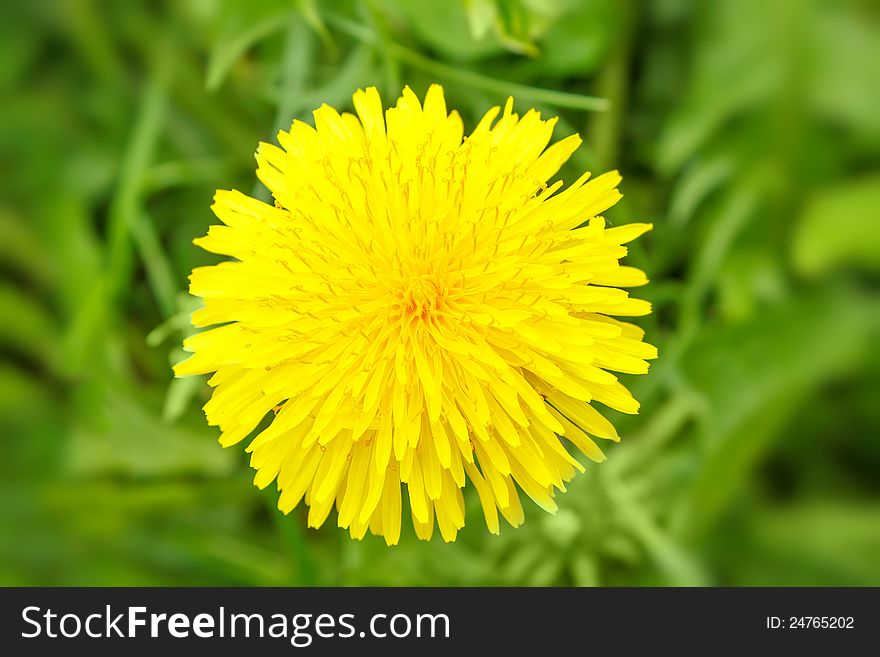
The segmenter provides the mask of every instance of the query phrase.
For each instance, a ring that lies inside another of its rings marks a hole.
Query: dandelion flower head
[[[220,426],[222,446],[234,445],[263,427],[247,445],[258,488],[277,482],[279,509],[286,514],[304,501],[310,527],[320,527],[335,507],[338,525],[360,540],[369,529],[391,545],[399,541],[403,509],[408,507],[416,535],[427,541],[437,525],[444,541],[453,541],[465,522],[464,487],[473,484],[490,532],[499,532],[499,515],[515,527],[523,522],[520,490],[548,512],[557,509],[553,494],[584,467],[568,450],[571,444],[596,463],[605,459],[594,438],[619,440],[615,429],[595,404],[634,414],[640,406],[612,372],[645,373],[656,352],[635,325],[615,318],[647,315],[651,306],[620,289],[648,282],[643,272],[618,262],[628,252],[624,245],[652,227],[647,223],[607,227],[601,214],[620,198],[616,171],[592,178],[586,173],[567,187],[552,178],[582,142],[576,134],[549,145],[556,119],[544,120],[535,109],[518,116],[511,103],[490,109],[467,137],[459,113],[447,111],[442,88],[433,84],[422,102],[408,87],[387,112],[375,87],[354,93],[355,116],[324,105],[314,112],[314,127],[298,120],[277,135],[280,147],[262,142],[257,152],[258,176],[275,198],[272,206],[236,191],[217,191],[212,209],[224,225],[214,225],[195,244],[231,259],[192,271],[190,291],[205,303],[192,317],[195,327],[213,327],[189,337],[183,345],[193,355],[174,368],[177,376],[211,373],[212,396],[204,408],[209,424]]]

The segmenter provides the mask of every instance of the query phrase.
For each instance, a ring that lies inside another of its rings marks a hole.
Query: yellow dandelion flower
[[[263,142],[257,151],[258,177],[274,194],[274,207],[235,191],[217,191],[212,209],[224,225],[215,225],[195,244],[234,260],[192,271],[190,292],[205,301],[193,317],[195,327],[218,326],[187,338],[183,346],[194,355],[174,368],[178,376],[212,372],[213,395],[204,408],[209,423],[221,427],[220,445],[231,446],[253,433],[270,410],[275,418],[247,446],[258,488],[277,480],[279,509],[287,514],[303,500],[309,507],[308,526],[320,527],[335,505],[339,524],[359,540],[369,530],[394,545],[400,536],[404,486],[416,535],[429,540],[436,522],[444,540],[453,541],[466,520],[462,490],[469,479],[477,492],[490,532],[499,532],[499,513],[514,527],[524,521],[518,488],[549,512],[555,511],[554,493],[584,467],[566,449],[562,436],[595,462],[605,458],[593,438],[619,440],[613,425],[592,406],[595,401],[628,414],[640,406],[612,372],[645,373],[656,352],[636,326],[610,317],[647,315],[651,306],[619,288],[647,283],[643,271],[618,264],[629,242],[652,227],[646,223],[607,228],[600,214],[620,199],[616,171],[591,179],[586,173],[562,191],[562,181],[547,183],[581,143],[576,134],[547,147],[555,124],[532,109],[520,117],[512,111],[512,100],[489,111],[466,138],[459,113],[447,111],[442,87],[433,85],[423,103],[406,87],[394,108],[384,111],[377,89],[358,90],[352,97],[357,116],[324,105],[314,112],[315,127],[299,121],[277,135],[281,148]]]

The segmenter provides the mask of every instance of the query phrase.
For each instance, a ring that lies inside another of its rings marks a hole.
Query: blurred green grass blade
[[[296,31],[294,42],[288,37],[286,49],[289,54],[292,45],[293,51],[303,54],[305,50],[297,43],[313,33],[319,36],[327,52],[335,56],[337,47],[323,20],[314,0],[297,0],[289,5],[282,3],[237,3],[226,19],[226,27],[216,35],[207,68],[205,86],[209,92],[216,92],[224,82],[232,68],[248,50],[261,41],[287,27],[306,24],[311,30]],[[297,64],[295,59],[285,56],[282,68],[289,67],[291,62],[307,70],[309,66],[309,59]]]
[[[16,212],[0,208],[0,256],[5,268],[20,272],[29,279],[41,286],[47,285],[52,279],[55,272],[51,264],[42,256],[44,245]]]
[[[281,64],[281,72],[275,117],[273,135],[283,129],[289,129],[292,119],[307,107],[303,103],[303,93],[309,80],[314,58],[314,38],[298,15],[294,15],[289,19]]]
[[[40,412],[53,403],[53,391],[42,381],[33,377],[31,372],[24,372],[14,365],[4,362],[0,362],[0,415],[3,419],[5,424],[20,414],[26,415],[26,421],[30,421],[30,415],[34,412]],[[0,473],[8,467],[21,468],[22,464],[18,452],[14,450],[6,455],[5,463],[0,464]],[[41,468],[46,464],[40,463]]]
[[[235,34],[223,33],[217,40],[209,59],[205,81],[205,88],[210,92],[216,91],[222,84],[232,67],[247,50],[259,41],[282,29],[287,21],[287,13],[281,13],[264,17],[254,24],[244,26]]]
[[[147,334],[145,341],[147,345],[152,348],[160,346],[163,342],[179,332],[187,335],[195,331],[190,321],[190,318],[192,310],[184,307],[181,311],[169,317]],[[178,297],[178,303],[180,303],[180,297]],[[184,356],[186,352],[182,352]]]
[[[701,162],[687,169],[680,177],[672,193],[669,205],[669,218],[676,227],[686,226],[701,203],[717,188],[730,178],[734,170],[734,163],[726,153],[716,158]]]
[[[607,99],[613,111],[595,113],[590,117],[586,133],[590,136],[589,140],[594,159],[601,169],[613,169],[617,167],[623,132],[622,128],[626,107],[629,101],[629,81],[632,53],[632,45],[635,22],[632,10],[628,2],[619,3],[617,37],[608,48],[608,56],[598,74],[596,85],[597,92]],[[566,17],[559,22],[565,24],[570,20]],[[576,24],[577,16],[571,18],[571,22]],[[594,17],[592,23],[603,23]],[[550,43],[562,41],[565,38],[558,38]]]
[[[384,77],[384,91],[388,94],[393,94],[402,89],[400,64],[398,60],[391,55],[387,46],[391,41],[391,37],[388,24],[387,16],[377,8],[376,2],[370,0],[367,4],[367,17],[371,29],[375,31],[379,41],[377,49],[378,53],[381,58]]]
[[[526,579],[527,577],[542,560],[544,549],[542,545],[536,542],[532,542],[519,546],[503,565],[500,575],[507,584],[520,582]]]
[[[738,185],[710,216],[708,229],[694,255],[688,277],[688,286],[682,300],[681,320],[677,329],[682,339],[686,341],[695,330],[700,320],[700,309],[706,295],[713,287],[717,279],[719,269],[733,246],[736,238],[748,223],[759,202],[759,193],[746,179]]]
[[[70,0],[59,5],[64,19],[61,23],[71,36],[83,59],[98,75],[110,84],[117,85],[124,77],[122,61],[116,48],[106,29],[106,22],[102,20],[101,13],[94,0]]]
[[[169,53],[165,52],[158,56],[152,76],[145,90],[141,111],[135,122],[130,141],[119,174],[119,180],[110,209],[109,242],[109,293],[114,296],[126,287],[131,267],[130,241],[134,241],[144,264],[154,296],[164,316],[173,315],[177,290],[173,270],[151,220],[142,207],[143,191],[148,169],[154,158],[162,128],[167,99],[167,79],[171,62]]]
[[[215,158],[207,157],[199,158],[193,157],[185,159],[162,162],[150,167],[145,173],[143,183],[144,192],[148,194],[177,187],[204,184],[212,185],[217,181],[230,176],[230,162],[225,158]]]
[[[72,192],[52,197],[45,210],[42,245],[51,256],[54,285],[53,296],[60,307],[66,323],[57,339],[60,346],[61,367],[66,375],[80,375],[99,346],[100,336],[106,327],[106,318],[109,313],[107,289],[106,251],[95,230],[89,204]]]
[[[539,88],[502,80],[481,74],[464,68],[451,66],[424,56],[397,43],[385,41],[384,45],[376,34],[364,26],[337,14],[325,12],[328,23],[357,39],[374,46],[381,44],[393,55],[403,61],[432,75],[437,76],[440,81],[448,80],[504,96],[513,96],[521,100],[589,111],[606,111],[610,105],[607,100],[590,96]]]
[[[594,587],[600,585],[599,570],[599,565],[596,559],[591,555],[583,553],[579,553],[575,555],[570,567],[572,577],[574,585],[578,587]]]
[[[316,0],[297,0],[297,5],[302,16],[305,21],[314,33],[318,35],[326,51],[334,58],[338,55],[338,47],[332,35],[327,28],[319,11]]]
[[[127,285],[130,274],[131,260],[130,238],[140,215],[142,186],[147,169],[152,162],[161,130],[166,101],[166,78],[170,64],[170,58],[168,53],[161,56],[145,89],[139,113],[135,119],[129,143],[120,168],[118,182],[111,205],[108,231],[109,271],[109,286],[112,297],[116,295]]]
[[[534,587],[547,587],[558,581],[563,570],[564,563],[562,555],[548,555],[532,569],[527,578],[527,585]]]
[[[171,536],[166,544],[169,551],[173,551],[178,558],[184,558],[193,567],[204,571],[209,580],[220,577],[230,578],[244,585],[265,586],[278,586],[286,584],[290,578],[290,570],[284,559],[266,547],[253,544],[247,537],[231,533],[215,532],[211,535],[196,534],[186,538],[190,539],[181,541],[179,537]]]
[[[346,105],[351,102],[352,90],[361,87],[374,83],[371,66],[372,54],[370,48],[365,45],[359,44],[352,48],[350,53],[340,65],[336,74],[324,83],[305,92],[302,96],[301,106],[305,108],[319,107],[323,102],[333,106]]]
[[[175,313],[177,292],[179,288],[168,256],[159,240],[158,234],[150,216],[146,212],[142,211],[136,214],[132,227],[132,234],[144,265],[153,295],[158,304],[163,316],[168,317]]]
[[[77,309],[62,338],[62,364],[67,374],[81,374],[85,371],[96,351],[98,338],[106,326],[108,316],[111,311],[108,307],[109,292],[106,285],[106,277],[101,276],[96,279],[84,294]]]
[[[271,522],[280,536],[289,556],[295,565],[299,580],[297,584],[301,586],[315,586],[319,584],[317,571],[310,552],[310,547],[304,535],[303,527],[299,524],[298,519],[287,516],[281,513],[277,506],[277,492],[270,488],[262,493]]]
[[[47,308],[39,303],[40,299],[0,280],[0,313],[5,318],[15,318],[15,321],[0,321],[0,346],[6,349],[11,349],[32,359],[44,367],[53,367],[58,356],[55,338],[57,327]]]
[[[292,14],[288,17],[281,64],[281,72],[277,93],[275,97],[276,109],[273,123],[272,138],[276,136],[279,130],[289,130],[291,123],[305,108],[303,96],[313,60],[314,40],[311,32],[298,14]],[[270,193],[259,180],[254,183],[251,195],[265,202],[270,202]]]

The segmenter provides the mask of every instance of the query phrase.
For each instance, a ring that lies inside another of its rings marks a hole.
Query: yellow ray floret
[[[315,127],[299,121],[277,135],[280,147],[261,143],[257,153],[259,179],[270,189],[276,202],[271,206],[235,191],[217,191],[212,208],[221,222],[195,243],[233,260],[192,271],[190,291],[205,303],[192,317],[196,327],[218,326],[188,338],[183,346],[194,355],[174,368],[178,376],[212,372],[213,397],[204,407],[209,423],[220,427],[223,447],[251,436],[268,413],[275,416],[247,447],[261,489],[277,480],[280,510],[286,513],[305,501],[309,526],[320,527],[335,506],[339,525],[359,539],[369,530],[392,544],[399,542],[404,493],[417,536],[429,540],[436,524],[444,540],[454,540],[465,521],[463,487],[472,482],[491,532],[499,532],[498,513],[515,527],[523,521],[519,489],[548,511],[555,511],[554,492],[584,467],[567,452],[565,439],[596,463],[605,459],[595,439],[619,440],[613,425],[594,407],[594,401],[629,414],[639,406],[613,372],[644,373],[656,352],[635,325],[611,318],[646,315],[651,306],[620,289],[648,282],[641,270],[619,264],[628,243],[652,227],[646,223],[607,228],[601,214],[620,198],[616,171],[591,179],[587,173],[565,189],[552,178],[581,142],[576,134],[548,146],[556,119],[544,120],[533,109],[518,117],[510,99],[503,110],[493,107],[466,138],[459,114],[447,111],[441,86],[433,85],[422,103],[408,87],[386,112],[374,87],[354,93],[355,116],[324,105],[314,112]]]

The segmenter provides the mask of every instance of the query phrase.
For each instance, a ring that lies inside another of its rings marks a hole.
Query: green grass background
[[[880,298],[880,7],[873,1],[750,0],[525,0],[302,2],[191,0],[156,2],[60,1],[4,2],[0,11],[0,273],[0,430],[0,584],[189,585],[880,585]],[[214,220],[208,208],[214,189],[233,187],[267,197],[253,176],[255,145],[324,102],[346,110],[357,87],[377,84],[389,105],[405,82],[421,94],[436,80],[471,128],[486,109],[513,94],[521,111],[533,106],[560,118],[557,135],[580,132],[587,142],[562,174],[568,182],[581,170],[621,169],[625,199],[607,215],[611,222],[651,221],[656,228],[633,248],[629,261],[649,272],[655,314],[640,321],[662,354],[647,377],[626,378],[643,403],[641,416],[616,418],[624,441],[608,450],[610,460],[575,479],[554,517],[528,503],[526,526],[489,536],[470,490],[467,525],[456,544],[420,543],[408,528],[394,550],[373,536],[354,543],[331,519],[321,531],[306,530],[302,508],[286,517],[274,510],[275,492],[255,490],[243,448],[221,449],[199,410],[209,393],[203,379],[172,379],[194,302],[184,292],[191,267],[217,261],[191,244]]]

